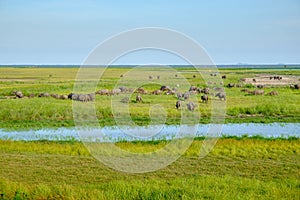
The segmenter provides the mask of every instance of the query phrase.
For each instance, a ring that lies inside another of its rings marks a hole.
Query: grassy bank
[[[18,198],[23,199],[206,199],[296,199],[300,194],[299,188],[300,168],[300,139],[262,139],[246,138],[232,139],[228,138],[219,140],[212,152],[205,158],[199,160],[198,155],[203,140],[195,140],[187,152],[180,159],[163,169],[153,172],[141,174],[128,174],[114,171],[93,158],[80,142],[26,142],[0,141],[0,155],[1,159],[0,166],[1,171],[0,192],[1,198],[6,199]],[[163,147],[167,143],[163,141],[154,143],[148,142],[140,142],[132,143],[126,142],[116,143],[119,147],[125,150],[135,152],[145,152]]]
[[[13,129],[24,129],[48,127],[67,127],[74,126],[72,107],[72,101],[68,100],[62,100],[51,98],[40,98],[36,97],[28,99],[4,99],[5,96],[10,96],[13,90],[20,90],[26,95],[33,94],[37,95],[42,92],[47,92],[53,94],[68,94],[72,92],[78,70],[75,68],[0,68],[0,103],[1,105],[0,116],[1,123],[0,128]],[[225,88],[227,96],[225,122],[231,123],[252,122],[262,123],[279,122],[300,122],[299,90],[293,90],[286,86],[278,86],[264,88],[266,94],[271,91],[276,90],[280,94],[277,96],[252,96],[240,91],[246,89],[254,90],[253,86],[247,84],[240,88]],[[180,123],[181,115],[181,111],[175,108],[176,97],[172,95],[142,95],[143,99],[142,103],[135,103],[135,93],[130,97],[130,115],[134,122],[139,125],[148,125],[151,121],[149,114],[152,105],[160,104],[165,110],[167,118],[166,124],[176,124]],[[205,82],[195,70],[187,68],[180,68],[175,72],[182,78],[176,78],[172,73],[170,78],[163,79],[164,71],[162,70],[162,76],[159,81],[154,80],[150,83],[143,86],[146,90],[151,91],[159,89],[165,82],[175,84],[170,86],[176,86],[177,81],[187,80],[190,85],[194,85],[200,87],[206,87]],[[239,84],[240,78],[253,77],[260,74],[300,76],[300,70],[257,70],[222,69],[219,74],[226,75],[227,78],[223,80],[224,84],[232,83]],[[114,117],[111,106],[112,97],[97,95],[95,103],[96,113],[100,125],[114,125]],[[112,68],[106,70],[97,86],[97,90],[106,88],[111,90],[115,86],[120,79],[120,76],[125,74],[131,69],[125,68]],[[208,103],[202,103],[200,97],[200,93],[192,99],[201,113],[200,123],[210,123],[212,104],[220,101],[217,97],[211,96]],[[157,69],[149,69],[142,75],[147,76]],[[138,79],[133,85],[139,85]],[[220,85],[216,85],[212,87],[220,87]],[[202,71],[203,75],[208,72]],[[196,74],[196,78],[192,77]]]

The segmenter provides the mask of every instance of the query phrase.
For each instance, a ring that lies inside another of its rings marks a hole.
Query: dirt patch
[[[259,85],[273,85],[282,86],[294,84],[298,84],[300,83],[299,79],[300,77],[295,76],[277,75],[263,74],[259,74],[254,77],[250,78],[245,78],[241,81],[246,84]]]

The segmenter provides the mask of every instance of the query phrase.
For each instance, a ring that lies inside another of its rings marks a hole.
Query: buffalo
[[[184,100],[187,100],[189,98],[190,94],[189,92],[185,92],[183,95]]]
[[[137,91],[137,93],[143,94],[147,94],[148,92],[148,91],[142,88],[138,88]]]
[[[194,111],[195,107],[195,104],[192,102],[187,103],[189,104],[185,104],[187,105],[187,109],[191,111]]]
[[[48,93],[41,93],[37,96],[40,97],[50,97],[50,94]]]
[[[201,96],[201,98],[202,102],[206,102],[207,104],[208,100],[208,95],[205,94]]]
[[[229,88],[235,87],[235,84],[233,83],[228,83],[227,86]]]
[[[137,95],[136,98],[136,102],[142,102],[142,97],[139,95]]]
[[[13,94],[18,98],[23,98],[24,96],[22,92],[20,91],[13,91],[12,94]]]
[[[178,100],[175,105],[178,110],[181,106],[181,102],[182,101]]]
[[[203,92],[205,93],[203,94],[209,94],[210,90],[209,88],[204,88]]]
[[[278,91],[272,91],[268,93],[268,95],[273,96],[278,96],[279,92],[278,94]]]
[[[258,83],[257,88],[261,88],[259,89],[264,88],[264,85],[260,84],[259,84]]]
[[[172,89],[168,86],[161,86],[160,90],[163,91],[168,91]]]
[[[112,95],[119,95],[121,93],[121,89],[117,88],[119,89],[113,89],[111,92]]]
[[[226,75],[222,75],[221,79],[222,77],[222,79],[226,79]]]
[[[250,94],[257,95],[263,95],[264,94],[264,90],[255,90],[249,93],[252,93]]]
[[[162,91],[160,90],[155,90],[151,92],[151,94],[156,95],[158,95],[162,93]]]
[[[109,95],[109,93],[110,93],[108,89],[104,89],[97,91],[96,94],[103,95]]]
[[[214,96],[219,97],[220,100],[224,99],[225,101],[226,99],[226,94],[224,92],[220,92],[218,93]]]

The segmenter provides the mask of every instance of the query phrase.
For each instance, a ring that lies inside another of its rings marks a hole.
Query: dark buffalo
[[[210,90],[209,88],[204,88],[203,92],[205,93],[203,94],[209,94]]]
[[[222,77],[222,79],[226,79],[226,75],[222,75],[221,79]]]
[[[161,86],[160,90],[163,91],[168,91],[172,89],[168,86]]]
[[[202,102],[206,102],[207,104],[208,100],[208,95],[205,94],[201,96],[201,98]]]
[[[251,80],[254,82],[256,82],[256,79],[254,78]]]
[[[197,91],[198,88],[195,86],[191,86],[189,90],[190,91]]]
[[[233,83],[228,83],[227,86],[229,88],[235,87],[235,84]]]
[[[258,83],[257,88],[261,88],[259,89],[264,88],[264,85],[260,84],[259,84]]]
[[[214,96],[219,97],[220,100],[224,99],[225,101],[226,99],[226,94],[224,92],[220,92],[218,93]]]
[[[181,106],[181,101],[179,99],[176,103],[176,105],[175,105],[178,110]]]

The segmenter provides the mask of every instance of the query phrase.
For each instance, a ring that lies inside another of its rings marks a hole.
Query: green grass
[[[300,140],[295,138],[291,139],[272,139],[250,138],[243,137],[236,139],[220,139],[211,153],[203,159],[198,158],[199,149],[202,145],[203,139],[195,140],[187,152],[180,159],[163,169],[153,172],[138,174],[130,174],[114,171],[93,158],[80,142],[57,142],[41,141],[37,142],[5,141],[0,141],[0,155],[1,159],[0,166],[1,171],[0,182],[0,198],[5,199],[108,199],[296,199],[300,194],[299,188],[300,184]],[[121,142],[116,144],[122,149],[134,152],[147,152],[163,147],[167,141],[154,142],[156,143],[146,142]]]
[[[68,94],[72,92],[78,70],[75,68],[0,68],[0,102],[1,106],[0,117],[1,122],[0,128],[13,129],[28,129],[32,128],[37,129],[45,127],[67,127],[74,126],[72,107],[72,102],[69,100],[59,100],[51,98],[13,99],[3,99],[4,96],[9,96],[13,90],[21,90],[25,95],[33,93],[37,95],[38,93],[43,92],[62,94]],[[266,93],[276,89],[279,93],[279,96],[255,96],[247,95],[239,90],[243,88],[225,88],[227,96],[225,122],[231,123],[254,122],[262,123],[279,122],[300,122],[300,117],[299,90],[293,90],[284,85],[283,87],[269,88],[264,89]],[[166,124],[180,124],[181,112],[175,109],[176,97],[171,95],[143,95],[143,103],[135,103],[135,95],[132,94],[129,108],[131,117],[136,124],[141,125],[148,125],[151,121],[149,114],[152,105],[159,104],[164,108],[166,113]],[[243,70],[221,69],[220,73],[226,75],[227,79],[223,80],[225,86],[229,83],[238,83],[240,78],[249,77],[253,77],[257,74],[264,73],[286,75],[300,76],[300,70]],[[115,123],[111,107],[111,97],[97,95],[95,105],[97,117],[100,125],[114,125]],[[112,68],[105,71],[101,80],[98,84],[97,89],[101,89],[105,88],[112,89],[120,79],[120,75],[125,74],[131,69],[123,68]],[[199,94],[193,101],[197,103],[201,114],[200,123],[210,123],[211,109],[212,102],[220,101],[215,97],[210,97],[209,104],[201,103]],[[203,87],[206,85],[203,80],[198,74],[196,78],[192,78],[192,74],[197,74],[195,70],[187,68],[182,70],[178,68],[177,73],[186,78],[190,84]],[[168,74],[162,69],[157,69],[159,73],[162,73],[161,84],[165,82],[175,84],[181,80],[176,79],[173,73]],[[153,80],[152,83],[143,86],[149,91],[151,91],[161,88],[157,80]],[[148,74],[158,73],[153,69],[148,69],[142,75],[148,78]],[[139,85],[137,80],[130,83],[134,86]]]

